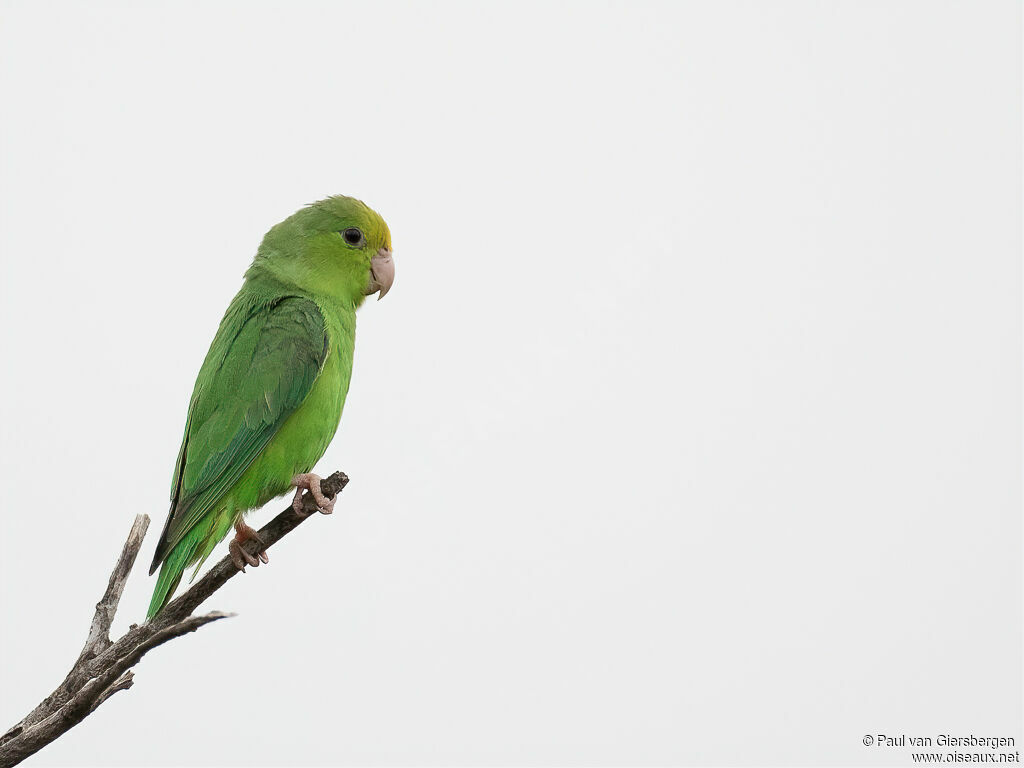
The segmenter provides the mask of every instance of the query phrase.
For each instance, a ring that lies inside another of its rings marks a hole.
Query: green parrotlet
[[[310,473],[336,433],[349,385],[353,361],[356,310],[368,295],[388,293],[394,278],[390,231],[382,218],[361,201],[338,195],[310,205],[273,227],[265,236],[238,292],[229,306],[199,372],[188,409],[184,435],[174,471],[169,514],[156,549],[150,573],[162,566],[147,614],[151,619],[169,602],[186,568],[196,564],[196,571],[233,526],[237,532],[228,549],[237,568],[268,561],[265,551],[256,560],[239,546],[257,533],[243,521],[244,514],[295,487],[294,509],[301,513],[301,493],[308,488],[323,513],[331,513],[334,504],[320,492],[320,477]]]

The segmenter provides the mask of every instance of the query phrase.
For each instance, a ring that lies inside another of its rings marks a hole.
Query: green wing
[[[199,374],[189,409],[184,437],[172,482],[171,507],[150,571],[151,575],[184,536],[224,497],[291,414],[303,403],[321,370],[330,348],[323,316],[314,301],[293,295],[258,304],[239,295],[227,312]]]

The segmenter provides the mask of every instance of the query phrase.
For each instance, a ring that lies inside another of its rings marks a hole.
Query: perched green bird
[[[243,514],[296,487],[293,505],[301,514],[301,493],[308,488],[324,514],[332,512],[334,503],[320,492],[320,477],[309,473],[335,435],[349,385],[353,359],[356,310],[370,293],[387,294],[394,279],[390,232],[382,217],[358,200],[338,195],[310,205],[273,227],[265,236],[245,277],[244,285],[229,306],[199,372],[188,409],[185,431],[174,471],[170,509],[149,573],[162,566],[147,614],[151,619],[169,602],[186,568],[196,563],[196,571],[233,526],[237,532],[228,549],[237,568],[269,561],[264,550],[256,560],[239,545],[258,535],[244,522]]]

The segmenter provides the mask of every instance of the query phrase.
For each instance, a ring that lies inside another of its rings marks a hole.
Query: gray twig
[[[235,615],[218,611],[196,616],[192,612],[238,572],[228,555],[223,558],[186,592],[171,602],[150,622],[132,626],[120,639],[111,642],[109,633],[125,584],[141,548],[150,521],[147,515],[138,515],[134,522],[103,596],[97,604],[85,644],[76,662],[62,683],[24,718],[0,737],[0,768],[14,766],[75,726],[118,691],[126,690],[134,685],[134,674],[131,670],[149,650],[219,619]],[[259,548],[271,546],[293,530],[318,509],[308,490],[303,496],[303,515],[296,514],[290,506],[258,531],[262,543],[250,540],[242,545],[253,556]],[[348,484],[348,478],[344,473],[336,472],[323,481],[321,488],[325,496],[334,497]]]

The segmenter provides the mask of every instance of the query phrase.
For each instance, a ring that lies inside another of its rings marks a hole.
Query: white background
[[[1008,1],[493,4],[3,3],[0,7],[0,308],[2,461],[0,725],[12,724],[64,677],[135,513],[153,516],[151,537],[124,596],[118,629],[142,618],[153,582],[144,572],[161,526],[191,385],[217,324],[265,230],[304,204],[337,192],[362,197],[391,224],[398,278],[390,296],[361,310],[353,383],[339,433],[318,467],[352,476],[333,518],[317,518],[271,551],[271,564],[232,581],[209,605],[240,614],[158,650],[137,667],[137,684],[33,760],[34,765],[510,764],[907,764],[909,751],[862,747],[863,733],[1021,736],[1021,301],[1020,4]],[[285,505],[279,500],[253,516],[261,523]]]

